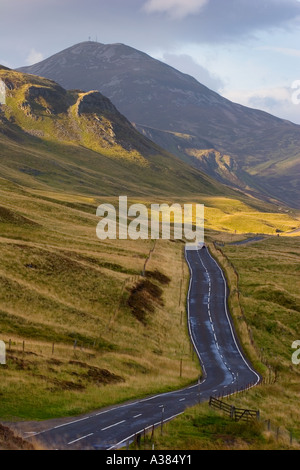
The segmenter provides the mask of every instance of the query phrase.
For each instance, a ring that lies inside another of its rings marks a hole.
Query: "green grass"
[[[299,271],[300,237],[273,237],[258,243],[236,247],[226,245],[223,250],[238,271],[239,275],[240,302],[256,348],[257,354],[265,369],[264,378],[267,383],[258,390],[250,391],[246,396],[234,398],[236,402],[251,408],[253,405],[260,408],[265,419],[270,419],[275,426],[281,426],[289,431],[293,431],[295,437],[299,440],[300,419],[297,410],[297,404],[299,400],[299,386],[300,368],[292,363],[292,343],[300,338],[300,325],[299,318],[300,296]]]
[[[224,251],[239,272],[239,286],[241,293],[241,304],[244,310],[249,325],[253,332],[258,347],[263,349],[271,364],[275,360],[273,351],[277,350],[278,363],[282,362],[283,358],[287,359],[286,366],[290,365],[290,345],[300,334],[298,317],[300,308],[300,302],[299,273],[300,237],[290,238],[275,238],[258,243],[238,248],[226,246]]]
[[[272,448],[272,444],[268,442],[263,433],[262,426],[258,423],[247,424],[234,422],[225,416],[210,409],[207,403],[190,409],[171,423],[164,424],[162,434],[161,429],[157,429],[154,433],[153,439],[148,435],[145,442],[141,442],[141,448],[151,449],[153,444],[155,450],[183,450],[187,451],[202,450],[248,450]]]
[[[154,448],[157,451],[163,450],[168,451],[174,450],[179,451],[211,450],[215,451],[234,450],[282,450],[299,449],[298,443],[291,444],[289,438],[288,434],[281,434],[278,440],[276,435],[266,431],[266,427],[264,423],[255,421],[250,423],[233,421],[220,412],[215,411],[210,408],[208,404],[202,404],[188,410],[173,421],[163,425],[163,429],[158,428],[154,431],[154,435],[147,434],[145,440],[143,436],[139,448],[143,450],[150,450]],[[137,444],[133,444],[132,449],[138,449]]]
[[[251,233],[272,234],[276,234],[278,230],[283,232],[287,232],[293,228],[298,227],[299,223],[296,213],[282,213],[269,206],[261,207],[252,207],[248,201],[222,197],[208,198],[203,196],[203,204],[205,204],[205,215],[206,223],[205,227],[212,230],[239,234]]]

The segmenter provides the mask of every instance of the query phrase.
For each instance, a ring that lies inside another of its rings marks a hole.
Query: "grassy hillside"
[[[143,126],[136,126],[139,131],[150,138],[162,147],[169,150],[183,161],[196,168],[220,182],[239,189],[260,198],[294,207],[299,209],[298,184],[299,164],[299,146],[295,144],[295,137],[289,136],[289,132],[297,133],[296,126],[290,126],[285,122],[282,129],[277,129],[264,134],[263,139],[259,129],[257,139],[249,134],[249,124],[243,126],[242,132],[234,131],[227,129],[226,134],[214,145],[205,138],[205,124],[193,134],[174,132]],[[212,138],[219,132],[220,128],[216,127],[214,132],[210,131]],[[274,134],[278,140],[278,144],[271,152],[270,150],[274,145]],[[231,143],[223,145],[222,140],[226,141],[230,135]],[[249,136],[243,134],[246,129]],[[256,132],[254,128],[254,136]]]
[[[0,68],[0,78],[6,85],[6,104],[0,107],[0,129],[1,175],[10,180],[35,189],[47,189],[52,188],[69,192],[118,196],[123,190],[129,195],[140,196],[152,194],[164,197],[168,194],[185,195],[199,193],[219,195],[223,193],[234,194],[198,171],[191,169],[174,156],[167,153],[137,132],[124,116],[120,114],[110,101],[97,92],[66,91],[52,81]]]
[[[38,419],[75,414],[133,397],[181,386],[195,379],[199,373],[198,365],[192,361],[187,333],[183,323],[184,295],[187,279],[187,268],[182,262],[182,243],[158,241],[147,265],[146,279],[140,276],[153,242],[110,241],[101,242],[97,239],[95,209],[88,198],[62,195],[62,200],[32,196],[26,191],[8,184],[1,187],[0,236],[1,267],[0,272],[0,318],[1,338],[7,344],[7,366],[1,366],[1,394],[0,415],[2,419]],[[143,319],[137,317],[136,312],[140,302],[144,307]],[[180,362],[183,358],[183,374],[180,378]],[[178,294],[182,283],[182,297]],[[137,287],[140,294],[134,296]]]

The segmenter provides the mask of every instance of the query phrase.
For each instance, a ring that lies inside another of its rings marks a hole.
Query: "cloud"
[[[43,54],[37,51],[33,48],[32,48],[26,60],[27,65],[32,65],[37,63],[43,60],[44,59]]]
[[[161,25],[159,21],[164,20],[165,28],[170,33],[172,22],[165,23],[165,14],[176,20],[172,33],[178,38],[196,42],[215,43],[234,42],[238,38],[256,37],[257,33],[282,29],[292,31],[300,26],[300,2],[296,0],[185,0],[146,0],[143,9],[149,16],[153,16],[160,29]],[[180,19],[180,28],[177,26]]]
[[[266,47],[261,47],[257,48],[258,50],[275,52],[281,54],[288,56],[295,57],[300,57],[300,49],[288,48],[280,47],[276,47],[264,46]]]
[[[190,55],[186,54],[177,54],[165,53],[160,60],[164,61],[164,62],[182,72],[192,76],[202,84],[215,91],[217,91],[225,86],[221,78],[211,73],[204,67],[195,61]]]
[[[144,6],[144,10],[149,13],[157,13],[155,12],[163,13],[167,13],[172,18],[177,19],[181,19],[192,14],[199,13],[202,8],[207,4],[209,0],[147,0]]]
[[[264,88],[253,90],[236,90],[224,91],[220,94],[230,100],[248,107],[262,110],[280,118],[289,120],[300,125],[300,104],[295,104],[293,101],[293,94],[296,91],[291,87],[284,87]]]

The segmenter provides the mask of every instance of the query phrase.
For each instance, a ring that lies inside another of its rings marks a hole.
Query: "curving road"
[[[113,407],[68,420],[53,420],[41,423],[27,423],[19,426],[19,431],[29,440],[33,439],[48,448],[59,449],[110,449],[117,448],[132,440],[136,434],[158,426],[180,414],[186,409],[202,401],[207,401],[211,395],[226,395],[240,389],[256,385],[261,379],[244,357],[235,335],[227,307],[227,288],[224,276],[222,271],[205,247],[197,251],[186,251],[186,260],[190,269],[190,282],[187,303],[189,329],[192,341],[202,366],[204,374],[201,382],[182,390],[159,395]]]
[[[233,246],[246,245],[250,243],[264,240],[266,238],[263,236],[255,236],[257,237],[253,237],[239,241],[235,242],[229,243],[230,246]]]

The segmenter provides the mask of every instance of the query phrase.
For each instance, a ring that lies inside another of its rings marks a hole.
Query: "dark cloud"
[[[208,0],[197,14],[189,14],[178,18],[172,17],[166,13],[152,13],[152,16],[158,24],[162,25],[163,20],[165,23],[165,32],[171,32],[173,36],[182,41],[209,43],[229,43],[243,40],[254,36],[259,32],[273,31],[279,29],[292,30],[296,27],[299,28],[300,24],[300,3],[296,0]]]
[[[254,35],[260,31],[271,31],[275,29],[291,29],[300,25],[300,3],[296,0],[210,0],[197,17],[194,16],[189,20],[190,26],[193,25],[190,31],[190,36],[197,40],[208,42],[228,41],[229,42],[239,40]],[[198,29],[195,27],[198,23]]]
[[[32,0],[10,0],[1,5],[1,24],[0,61],[10,63],[15,66],[24,65],[32,49],[46,57],[64,48],[86,40],[90,37],[104,43],[122,42],[146,52],[153,51],[155,48],[172,52],[182,43],[219,43],[240,41],[260,31],[269,31],[275,28],[291,28],[299,25],[300,3],[296,0],[205,0],[160,0],[171,6],[167,11],[146,11],[145,6],[150,0]],[[180,11],[180,15],[172,15],[172,5]],[[197,9],[198,2],[202,7]]]

